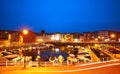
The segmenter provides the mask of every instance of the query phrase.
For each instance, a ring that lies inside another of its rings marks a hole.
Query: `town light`
[[[98,40],[99,39],[102,37],[98,36]]]
[[[25,53],[26,51],[24,49],[24,68],[26,68],[26,54]],[[27,35],[28,34],[28,30],[26,29],[24,29],[23,32],[24,35]]]
[[[27,35],[28,34],[28,30],[26,29],[24,29],[23,32],[24,35]]]
[[[54,40],[55,38],[55,36],[53,34],[51,37],[51,40]]]
[[[59,48],[55,48],[55,52],[59,52]]]
[[[60,39],[59,35],[56,35],[55,40],[59,41],[58,40]]]
[[[104,39],[104,37],[101,38]]]
[[[111,40],[109,38],[104,40],[105,42],[109,42]]]
[[[118,38],[118,42],[120,42],[120,38]]]
[[[115,36],[115,34],[111,34],[111,38],[114,38]]]
[[[95,38],[95,41],[98,41],[98,38]]]
[[[78,39],[76,38],[75,37],[74,42],[78,42]]]
[[[58,35],[52,35],[50,39],[52,40],[56,40],[56,41],[60,40],[60,36]]]
[[[8,34],[8,40],[10,43],[11,38],[11,34]]]
[[[98,44],[94,44],[94,45],[97,49],[98,45]]]

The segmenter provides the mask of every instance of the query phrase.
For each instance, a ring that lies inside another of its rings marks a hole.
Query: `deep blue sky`
[[[15,30],[20,29],[24,27],[27,27],[34,31],[39,32],[43,29],[47,32],[83,32],[88,31],[107,30],[119,30],[120,32],[120,1],[118,0],[0,0],[0,29],[11,29]]]

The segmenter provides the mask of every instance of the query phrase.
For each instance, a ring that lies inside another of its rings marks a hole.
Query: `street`
[[[55,73],[60,74],[67,73],[71,74],[75,73],[73,74],[119,74],[120,72],[120,65],[119,61],[109,61],[105,62],[100,62],[85,64],[76,65],[64,66],[59,66],[43,67],[28,67],[25,69],[21,66],[10,66],[4,67],[6,66],[0,66],[0,74],[19,74],[23,73],[28,74],[39,74],[37,73],[41,74],[39,73],[46,74],[57,74]]]

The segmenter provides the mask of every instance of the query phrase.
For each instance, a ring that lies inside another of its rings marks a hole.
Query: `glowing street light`
[[[76,38],[75,37],[74,42],[78,42],[78,39]]]
[[[111,34],[111,36],[110,34],[111,40],[115,41],[116,34],[115,36],[115,34]]]
[[[98,44],[94,44],[95,47],[98,48]]]
[[[115,34],[111,34],[111,38],[115,38]]]
[[[99,39],[102,37],[98,36],[98,40]]]
[[[27,35],[28,34],[28,30],[26,29],[24,29],[23,32],[24,35]]]
[[[95,38],[95,41],[98,41],[98,38]]]
[[[22,34],[23,32],[24,37],[26,37],[29,32],[27,29],[23,29]],[[23,37],[23,41],[24,43],[24,39]]]
[[[104,37],[101,38],[104,39]]]
[[[55,52],[59,52],[61,50],[59,48],[55,48]]]
[[[111,34],[111,39],[112,37],[115,41],[115,36],[116,38],[115,34]],[[114,47],[116,48],[116,40],[115,43]],[[115,56],[116,58],[116,53],[117,53],[115,50]]]

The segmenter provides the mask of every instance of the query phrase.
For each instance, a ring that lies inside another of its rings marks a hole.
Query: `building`
[[[93,42],[98,42],[98,37],[97,32],[94,32],[90,33],[90,35],[89,39],[91,39],[88,41]]]
[[[43,36],[44,42],[50,42],[55,40],[54,37],[54,33],[47,33]]]
[[[51,33],[50,40],[51,41],[56,41],[54,42],[58,41],[56,42],[62,42],[63,39],[63,35],[59,33],[53,33],[52,35]]]
[[[114,42],[118,40],[118,35],[116,31],[109,31],[109,37],[111,42]]]
[[[20,45],[30,43],[28,44],[33,43],[38,43],[36,44],[47,42],[112,42],[119,41],[120,43],[120,32],[105,30],[103,30],[95,32],[84,32],[83,34],[77,33],[79,32],[71,33],[61,33],[63,34],[59,33],[45,33],[44,29],[43,31],[42,29],[41,33],[36,33],[29,30],[28,29],[26,33],[25,33],[22,31],[18,32],[20,31],[3,30],[0,30],[0,46],[9,46]]]
[[[20,33],[20,34],[23,38],[23,43],[35,43],[36,39],[36,33],[29,30],[28,31],[27,35],[26,33],[25,35],[22,30]]]
[[[98,38],[100,42],[105,42],[103,41],[107,42],[110,41],[109,37],[110,37],[109,35],[109,31],[105,30],[101,30],[103,31],[98,31]]]
[[[36,44],[43,43],[44,41],[43,34],[39,33],[36,33]]]
[[[91,40],[91,36],[93,35],[89,32],[84,32],[83,34],[84,38],[84,42],[90,42]]]
[[[63,34],[62,35],[62,42],[72,42],[73,40],[73,34],[69,33],[65,33]]]
[[[12,35],[15,33],[18,33],[18,31],[5,30],[0,30],[0,45],[5,46],[11,46],[11,45],[13,41],[18,39],[17,36]]]
[[[116,31],[103,30],[102,31],[98,31],[98,37],[100,41],[107,42],[113,42],[118,40],[117,33]]]
[[[73,35],[73,42],[80,42],[80,33],[76,32],[77,33],[72,33]]]
[[[80,39],[79,37],[80,41],[80,42],[84,42],[84,35],[82,34],[80,34]]]
[[[120,42],[120,32],[117,32],[117,41]]]

